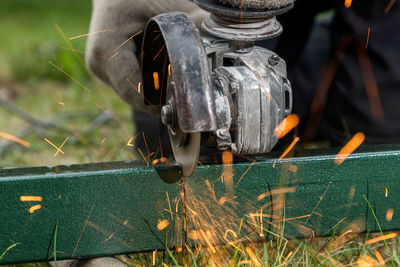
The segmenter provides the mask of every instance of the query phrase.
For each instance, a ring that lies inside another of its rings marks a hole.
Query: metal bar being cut
[[[148,167],[142,162],[136,162],[110,163],[0,170],[0,183],[1,214],[0,223],[0,254],[13,244],[18,243],[1,259],[0,264],[53,260],[56,252],[57,259],[82,258],[148,251],[182,246],[182,183],[167,184],[159,178],[178,174],[179,169],[177,165]],[[201,227],[216,233],[232,230],[241,238],[260,242],[276,234],[291,238],[306,238],[316,236],[329,236],[352,227],[352,231],[378,231],[377,221],[383,230],[400,229],[400,218],[397,214],[398,204],[400,200],[400,151],[351,154],[340,166],[334,163],[335,154],[322,156],[298,157],[279,160],[259,157],[252,161],[236,163],[232,165],[204,164],[197,168],[194,176],[186,179],[186,199],[188,215],[188,233]],[[190,238],[188,242],[197,242]]]

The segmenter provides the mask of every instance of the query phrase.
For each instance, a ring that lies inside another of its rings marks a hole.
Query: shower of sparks
[[[365,139],[365,135],[361,132],[357,132],[353,137],[339,152],[335,157],[334,162],[336,165],[340,165],[341,164],[346,160],[348,156],[354,152],[364,141]]]
[[[87,92],[90,93],[91,91],[81,83],[77,80],[74,78],[69,74],[63,70],[63,69],[52,62],[50,61],[48,61],[49,63],[50,64],[56,68],[63,73],[69,78],[77,84]]]
[[[381,266],[386,266],[385,262],[379,251],[375,251],[375,255],[379,262]]]
[[[37,205],[33,205],[35,206],[30,207],[29,212],[32,214],[37,210],[41,209],[43,207],[39,204]]]
[[[65,155],[65,154],[60,148],[55,145],[49,140],[46,138],[43,139],[52,146],[58,151],[64,155]]]
[[[392,208],[389,208],[386,213],[386,219],[389,223],[391,221],[393,217],[394,211]]]
[[[352,4],[352,0],[345,0],[344,5],[346,8],[350,8]]]
[[[30,147],[30,143],[19,138],[10,134],[0,131],[0,137],[4,138],[17,143],[26,147]]]
[[[298,125],[300,120],[298,115],[294,114],[292,114],[288,116],[275,128],[274,133],[275,137],[278,138],[282,138],[285,136],[293,129]]]
[[[93,32],[80,35],[68,38],[70,39],[68,40],[72,40],[77,39],[82,37],[86,37],[87,36],[96,34],[101,33],[107,32],[109,30],[100,30],[102,31]]]
[[[286,157],[289,152],[290,152],[300,139],[299,137],[296,137],[288,147],[282,154],[278,159],[278,161],[279,161]]]
[[[63,142],[59,148],[59,150],[58,148],[54,156],[56,157],[63,147],[68,140],[69,139],[69,135]]]
[[[368,29],[366,44],[366,50],[368,47],[370,36],[370,30],[371,30],[369,26]]]
[[[386,14],[389,13],[390,10],[394,4],[396,0],[390,0],[390,1],[386,8],[385,7],[385,12]]]
[[[20,196],[20,201],[25,202],[37,201],[39,202],[43,200],[44,199],[40,196]]]
[[[374,238],[370,239],[365,242],[366,245],[368,245],[378,242],[393,238],[395,238],[397,235],[397,233],[392,233],[388,234]]]

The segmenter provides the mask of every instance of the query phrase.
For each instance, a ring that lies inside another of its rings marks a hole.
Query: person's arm
[[[207,14],[190,1],[186,0],[93,0],[93,9],[89,33],[86,50],[86,61],[89,68],[96,76],[115,90],[121,98],[130,104],[136,109],[150,111],[151,109],[145,106],[143,98],[135,89],[132,84],[137,87],[139,81],[141,81],[141,70],[136,55],[136,51],[135,42],[130,38],[144,29],[146,22],[152,17],[165,12],[180,11],[187,13],[195,22],[199,23]]]

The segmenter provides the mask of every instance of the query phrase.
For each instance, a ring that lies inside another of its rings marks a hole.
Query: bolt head
[[[172,122],[172,118],[173,114],[171,105],[167,104],[168,105],[164,105],[161,110],[161,119],[163,124],[167,126],[171,124]]]

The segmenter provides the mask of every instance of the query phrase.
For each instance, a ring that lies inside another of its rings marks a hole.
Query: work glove
[[[155,110],[145,105],[143,97],[137,90],[138,84],[141,80],[141,74],[140,65],[136,56],[136,47],[132,36],[143,30],[148,20],[154,16],[162,13],[176,11],[181,11],[186,13],[198,24],[207,16],[207,12],[203,11],[192,2],[187,0],[93,0],[93,9],[86,50],[86,61],[89,68],[94,74],[104,82],[112,87],[123,100],[132,105],[135,109],[154,113]]]

